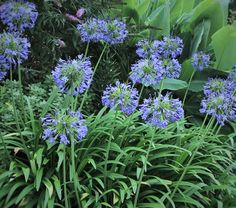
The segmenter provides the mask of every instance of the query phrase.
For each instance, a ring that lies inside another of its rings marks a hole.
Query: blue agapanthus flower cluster
[[[133,83],[141,83],[145,86],[149,86],[158,84],[162,79],[169,78],[178,78],[181,70],[181,66],[177,60],[175,59],[159,59],[153,58],[155,59],[141,59],[131,66],[131,70],[130,79],[131,79]]]
[[[29,29],[33,28],[37,19],[38,15],[35,4],[22,0],[11,0],[6,2],[0,6],[0,18],[3,23],[7,25],[9,31],[19,32],[23,32],[27,29]]]
[[[134,84],[137,83],[141,83],[146,86],[156,85],[162,80],[166,78],[179,78],[181,70],[181,66],[176,58],[178,56],[182,53],[183,47],[183,41],[178,37],[164,37],[162,41],[157,40],[153,41],[146,40],[142,40],[137,43],[137,48],[136,52],[141,59],[131,66],[130,78]]]
[[[1,34],[0,35],[0,72],[1,70],[0,81],[6,75],[7,69],[8,71],[11,67],[13,68],[18,64],[20,64],[25,60],[28,58],[30,44],[27,39],[19,36],[15,34],[7,33],[9,32],[5,32]]]
[[[77,28],[79,31],[83,42],[87,42],[91,41],[95,42],[104,41],[108,43],[113,44],[121,43],[124,41],[128,34],[125,23],[121,21],[116,19],[114,20],[108,20],[93,18],[89,19],[84,23],[78,25]]]
[[[181,54],[183,50],[183,40],[178,37],[175,37],[171,36],[169,37],[164,37],[163,40],[158,40],[150,41],[146,39],[140,41],[136,44],[137,48],[136,52],[139,57],[142,58],[159,58],[157,59],[164,58],[169,58],[174,59],[181,55]]]
[[[209,80],[204,87],[204,91],[205,97],[202,101],[201,104],[200,112],[203,113],[210,115],[215,118],[220,125],[224,125],[225,121],[236,119],[236,98],[235,83],[228,79],[209,79]]]
[[[82,115],[79,111],[76,112],[68,110],[66,111],[59,111],[53,115],[49,114],[45,116],[45,117],[41,119],[43,128],[43,132],[42,139],[47,140],[51,143],[55,142],[59,138],[60,142],[66,145],[70,143],[71,139],[78,139],[79,141],[83,139],[87,134],[88,130]]]
[[[148,124],[152,126],[163,128],[167,127],[169,123],[172,123],[182,119],[184,116],[184,112],[182,102],[178,99],[173,99],[170,94],[166,94],[165,96],[161,95],[157,98],[151,99],[153,98],[145,99],[144,98],[144,102],[141,106],[140,110],[142,119]]]
[[[199,52],[194,53],[192,58],[191,61],[192,64],[196,71],[197,70],[202,71],[209,66],[210,62],[210,57],[209,55],[204,53],[204,52],[201,51]]]
[[[88,87],[89,89],[92,79],[92,75],[93,73],[90,60],[89,58],[84,58],[83,55],[79,55],[74,59],[70,59],[66,61],[62,59],[59,60],[59,62],[52,73],[52,74],[54,81],[58,87],[62,92],[68,92],[72,94],[73,95],[78,95],[79,93],[83,93]]]
[[[111,85],[107,87],[105,91],[103,92],[102,101],[103,105],[107,106],[107,107],[111,108],[115,107],[120,109],[123,112],[127,114],[132,114],[138,106],[139,94],[137,89],[133,88],[128,84],[121,83],[118,81],[117,81],[114,86]]]

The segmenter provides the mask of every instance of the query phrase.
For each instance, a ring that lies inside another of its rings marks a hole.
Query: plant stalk
[[[189,92],[190,85],[194,76],[196,71],[194,70],[191,75],[190,79],[188,83],[188,86],[185,92],[183,100],[183,106],[184,106],[188,92]]]
[[[152,135],[149,145],[146,156],[146,159],[143,165],[143,167],[141,171],[138,183],[138,186],[136,192],[134,203],[134,208],[138,207],[137,206],[138,199],[141,186],[142,181],[144,174],[144,172],[146,168],[148,159],[150,152],[154,137],[156,130],[156,128],[154,128],[152,132]]]

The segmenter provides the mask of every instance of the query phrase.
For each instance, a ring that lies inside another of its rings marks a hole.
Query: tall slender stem
[[[99,65],[103,56],[108,45],[107,43],[106,43],[102,51],[98,60],[96,64],[93,72],[92,79],[93,81],[94,76]],[[85,99],[86,99],[89,88],[87,88],[83,97],[82,100],[80,107],[80,110],[81,112],[84,104]]]
[[[64,192],[65,204],[65,208],[69,208],[68,199],[67,193],[66,180],[66,147],[64,144],[64,154],[63,169],[63,182]]]
[[[19,84],[20,98],[21,107],[23,112],[24,117],[24,121],[26,124],[27,120],[27,117],[24,105],[24,101],[23,97],[24,99],[23,90],[22,81],[21,70],[19,62],[19,59],[17,64],[18,74],[18,80]]]
[[[74,143],[74,138],[71,138],[71,160],[72,164],[73,178],[75,192],[78,205],[78,208],[82,208],[82,207],[79,194],[78,191],[78,187],[81,192],[81,190],[79,180],[77,176],[75,165],[75,158]]]
[[[161,95],[163,88],[163,83],[164,85],[163,80],[161,80],[160,85],[159,93],[158,98],[159,101],[161,96]]]
[[[144,162],[140,175],[137,188],[134,202],[134,208],[138,207],[137,206],[138,199],[141,186],[142,181],[144,174],[144,172],[146,168],[148,159],[150,152],[154,137],[156,130],[156,128],[154,128],[152,132],[152,136],[149,144],[146,156],[146,160]]]
[[[79,94],[75,96],[74,101],[72,98],[72,108],[75,112],[77,106],[77,102],[78,100]],[[85,53],[83,59],[86,59],[88,53],[89,47],[90,42],[87,42]]]
[[[112,140],[113,137],[114,139],[113,134],[115,127],[116,120],[118,111],[116,108],[114,120],[112,123],[111,129],[111,133],[109,137],[108,143],[105,156],[105,160],[104,171],[105,171],[104,178],[104,185],[106,189],[107,187],[107,178],[108,174],[107,169],[108,169],[107,165],[108,167],[108,162],[110,151]]]
[[[192,73],[188,83],[188,86],[185,92],[183,100],[183,106],[185,103],[186,99],[190,86],[191,83],[196,71],[194,70]]]

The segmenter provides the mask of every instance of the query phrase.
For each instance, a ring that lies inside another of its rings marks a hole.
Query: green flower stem
[[[23,125],[25,126],[25,124],[27,121],[27,115],[25,109],[24,102],[23,97],[24,99],[23,90],[22,81],[21,70],[19,62],[19,60],[17,64],[18,74],[19,87],[20,95],[20,100],[21,106],[23,113],[24,117],[24,121]]]
[[[84,58],[86,58],[88,53],[89,47],[90,42],[87,42],[86,48],[84,56]]]
[[[66,182],[66,147],[64,144],[64,154],[63,169],[63,182],[64,192],[65,204],[65,208],[69,208],[68,201],[67,191]]]
[[[160,100],[161,95],[163,88],[163,83],[164,85],[163,80],[163,78],[160,83],[160,87],[159,91],[158,100]]]
[[[105,157],[104,172],[105,172],[104,177],[104,186],[106,189],[108,184],[107,183],[108,172],[107,169],[109,156],[111,145],[113,137],[114,139],[113,135],[115,127],[115,126],[118,110],[116,110],[115,113],[114,121],[112,122],[111,131],[109,138],[107,147]],[[107,200],[105,196],[106,202]]]
[[[135,197],[134,202],[134,208],[138,207],[137,206],[138,199],[141,186],[141,185],[143,178],[145,169],[147,169],[147,163],[151,148],[151,147],[153,143],[154,135],[155,137],[156,128],[155,128],[153,129],[152,130],[152,135],[149,145],[146,156],[146,160],[144,162],[140,175],[137,188]]]
[[[222,127],[220,124],[216,132],[216,135],[218,135]]]
[[[188,86],[185,92],[183,100],[183,106],[185,103],[186,99],[190,86],[191,83],[196,71],[194,70],[191,75],[190,79],[188,83]]]
[[[102,51],[98,60],[96,64],[93,72],[92,79],[93,81],[94,76],[99,65],[103,56],[108,45],[108,43],[106,43]],[[89,88],[87,88],[83,97],[82,100],[81,104],[79,109],[80,109],[81,112],[83,107],[83,106],[88,93]]]
[[[77,106],[78,98],[80,95],[79,93],[76,97],[75,95],[74,103],[72,98],[72,108],[75,112]],[[90,42],[87,42],[85,53],[83,59],[85,59],[86,58],[88,53],[89,47]]]
[[[144,85],[142,85],[142,88],[141,88],[139,96],[138,101],[139,102],[143,93],[144,87]]]
[[[77,176],[75,164],[75,153],[74,142],[74,138],[71,138],[71,160],[72,164],[73,180],[74,186],[77,202],[78,208],[82,208],[82,205],[80,200],[80,196],[78,191],[78,187],[81,192],[81,190],[79,180]]]
[[[8,151],[5,143],[1,132],[0,130],[0,135],[4,149],[5,153],[7,156],[9,161],[10,161],[11,163],[12,159]]]
[[[209,129],[207,127],[204,135],[203,133],[203,135],[199,143],[199,144],[191,156],[180,177],[170,197],[170,199],[173,199],[174,196],[179,187],[179,186],[182,181],[184,177],[187,172],[188,169],[195,157],[199,149],[202,145],[204,140],[205,135],[207,134]],[[205,118],[199,131],[199,133],[197,137],[199,138],[200,135],[206,122],[208,115],[208,113],[205,117]],[[208,124],[211,123],[212,123],[213,119],[211,118]],[[169,207],[169,203],[168,202],[167,207]],[[208,125],[208,127],[212,126],[210,125],[212,124]]]
[[[10,68],[10,85],[12,100],[13,109],[16,122],[17,131],[18,131],[20,137],[22,142],[23,142],[24,149],[27,156],[28,160],[30,160],[30,155],[28,150],[27,152],[28,148],[22,135],[22,133],[20,125],[18,116],[16,106],[13,90],[13,75],[12,68]]]

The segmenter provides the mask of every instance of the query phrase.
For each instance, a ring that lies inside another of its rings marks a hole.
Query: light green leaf
[[[162,89],[165,90],[163,89],[172,90],[178,90],[187,88],[187,84],[186,82],[182,80],[172,79],[166,78],[168,79],[164,79],[163,81],[163,85]],[[154,89],[160,89],[160,85],[162,85],[160,84],[156,86],[154,86]]]
[[[26,167],[27,168],[23,167],[22,166],[22,170],[25,178],[25,182],[27,182],[30,174],[30,168]]]
[[[51,199],[53,192],[53,186],[49,179],[47,178],[46,177],[43,181],[44,184],[49,192],[49,196]]]
[[[226,71],[230,71],[232,68],[236,63],[236,55],[235,51],[236,45],[236,26],[231,26],[229,25],[224,27],[215,33],[212,37],[212,44],[215,54],[216,58],[215,67],[216,68],[219,70]]]

